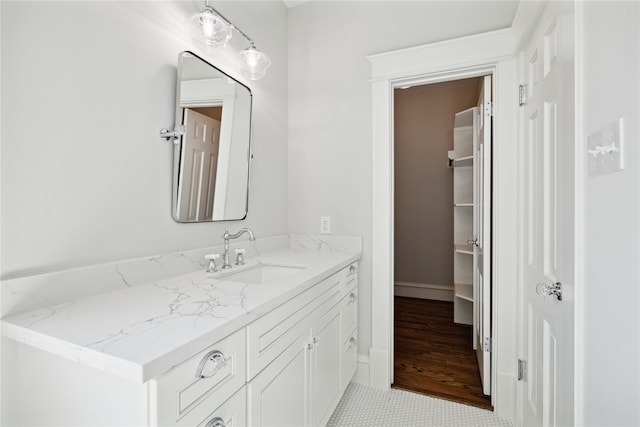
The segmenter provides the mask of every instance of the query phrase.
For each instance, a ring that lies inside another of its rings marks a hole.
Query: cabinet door
[[[308,388],[309,344],[310,338],[308,332],[301,336],[277,358],[248,384],[249,408],[249,426],[283,426],[301,427],[307,425],[306,420],[308,416]]]
[[[340,307],[337,305],[320,319],[312,330],[311,371],[311,400],[310,404],[311,414],[311,426],[324,425],[330,416],[338,401],[341,394],[341,354],[342,350],[340,312]]]

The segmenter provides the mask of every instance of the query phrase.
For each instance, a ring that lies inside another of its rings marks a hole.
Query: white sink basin
[[[224,279],[236,282],[256,284],[264,284],[277,282],[289,277],[303,270],[305,267],[295,266],[291,266],[269,265],[261,264],[251,268],[235,273],[230,274],[225,276]]]

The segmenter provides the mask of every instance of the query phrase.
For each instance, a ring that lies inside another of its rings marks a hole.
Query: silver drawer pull
[[[226,427],[226,425],[223,419],[219,417],[216,417],[212,419],[204,426],[207,427]]]
[[[351,275],[355,274],[357,271],[357,267],[355,265],[351,265],[349,268],[349,273],[347,274]]]
[[[357,346],[357,339],[354,337],[350,337],[349,342],[349,348],[354,347],[356,344]]]
[[[347,304],[347,305],[353,303],[357,301],[357,296],[355,292],[351,292],[349,296],[349,300]]]
[[[205,355],[201,361],[196,372],[196,378],[209,378],[215,375],[221,369],[226,365],[229,359],[225,357],[221,351],[217,350],[213,350]]]

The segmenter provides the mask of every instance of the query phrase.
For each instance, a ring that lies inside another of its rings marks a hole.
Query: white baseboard
[[[351,382],[353,382],[367,386],[371,385],[370,384],[370,367],[369,358],[365,355],[358,354],[357,367],[356,372],[353,377]]]
[[[425,299],[444,301],[453,301],[454,295],[454,290],[453,285],[425,284],[421,283],[401,282],[395,282],[394,291],[394,295],[397,296]]]

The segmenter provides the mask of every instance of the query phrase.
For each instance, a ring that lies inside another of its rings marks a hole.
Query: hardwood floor
[[[487,409],[492,409],[490,398],[482,393],[481,383],[476,356],[472,346],[472,330],[471,326],[453,324],[453,302],[448,302],[400,297],[395,297],[395,353],[394,357],[395,363],[394,388],[407,390]]]

